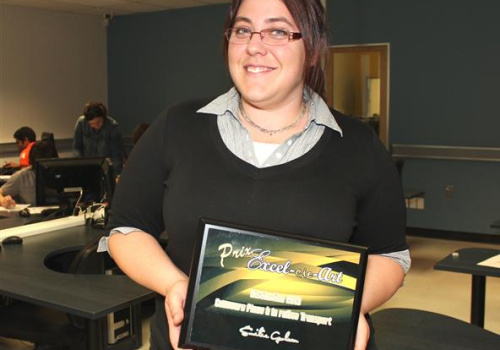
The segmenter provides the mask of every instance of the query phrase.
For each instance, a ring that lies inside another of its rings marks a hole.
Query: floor
[[[412,257],[412,268],[405,280],[405,284],[391,300],[380,308],[392,308],[396,307],[413,308],[431,311],[443,314],[467,321],[469,321],[470,303],[471,279],[469,275],[434,270],[433,266],[436,262],[457,249],[469,247],[482,247],[500,249],[500,245],[485,244],[414,237],[407,237]],[[485,328],[500,335],[500,282],[500,278],[487,278],[487,282],[485,322]],[[32,350],[33,346],[28,343],[0,338],[0,350]],[[140,349],[148,349],[149,327],[149,320],[144,320],[143,327],[145,343]]]

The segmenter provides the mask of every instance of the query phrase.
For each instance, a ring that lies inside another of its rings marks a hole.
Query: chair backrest
[[[68,273],[77,274],[104,274],[105,266],[104,262],[105,260],[105,254],[97,253],[97,248],[100,240],[102,236],[97,236],[81,249],[74,258],[68,270]]]
[[[97,253],[97,247],[102,236],[98,236],[93,239],[79,251],[73,259],[67,272],[74,274],[104,274],[105,266],[104,262],[105,260],[105,254],[101,253]],[[66,314],[71,325],[79,329],[84,329],[86,324],[85,318],[69,314]]]
[[[42,132],[41,139],[41,141],[43,141],[51,144],[53,147],[55,153],[55,157],[58,157],[58,153],[56,148],[54,134],[50,132]]]

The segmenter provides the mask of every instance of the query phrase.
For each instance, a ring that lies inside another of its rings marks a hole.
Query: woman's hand
[[[188,286],[188,278],[171,260],[160,245],[156,238],[145,232],[137,231],[126,234],[112,234],[108,241],[108,251],[122,271],[136,282],[166,297],[164,304],[169,327],[169,334],[167,335],[174,349],[178,349],[178,344],[180,333],[180,326],[184,318],[184,307]]]
[[[184,318],[184,308],[188,286],[188,279],[183,280],[179,280],[173,283],[166,295],[165,300],[165,307],[169,329],[169,335],[170,341],[174,349],[179,349],[178,346],[181,324]]]
[[[368,343],[370,335],[370,330],[369,325],[363,313],[360,313],[357,330],[354,350],[366,350],[367,348]]]
[[[16,202],[15,201],[10,195],[5,196],[1,196],[0,194],[0,206],[5,207],[3,208],[9,209],[13,208],[16,206]]]

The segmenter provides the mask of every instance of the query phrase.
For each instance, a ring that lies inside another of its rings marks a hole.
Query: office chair
[[[378,311],[371,315],[375,330],[375,339],[378,350],[471,350],[500,349],[500,335],[494,333],[477,326],[455,318],[433,312],[414,309],[392,308]]]
[[[85,348],[85,319],[48,308],[16,300],[10,305],[0,308],[0,336],[7,338],[16,339],[32,342],[37,350],[48,349],[60,349],[77,350]],[[104,273],[106,255],[95,252],[101,237],[96,237],[76,253],[68,268],[68,257],[64,256],[52,262],[47,262],[48,267],[59,272],[86,274]]]
[[[58,158],[58,154],[55,142],[54,134],[50,132],[42,132],[41,139],[41,141],[46,142],[52,145],[54,153],[54,158]]]

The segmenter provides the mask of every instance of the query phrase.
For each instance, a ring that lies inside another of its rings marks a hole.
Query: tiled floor
[[[469,247],[483,247],[500,249],[500,245],[482,244],[464,242],[413,237],[408,237],[412,259],[412,268],[405,281],[405,285],[391,300],[380,308],[387,308],[398,307],[422,309],[436,312],[464,320],[469,322],[471,283],[470,275],[433,270],[433,266],[436,262],[457,249]],[[500,285],[500,278],[487,278],[487,282],[485,322],[485,328],[500,335]],[[0,350],[32,350],[33,346],[28,343],[19,342],[0,338]],[[144,345],[139,349],[148,349],[148,342],[149,334],[148,319],[143,322]]]
[[[412,268],[405,280],[405,284],[391,300],[380,308],[391,308],[395,307],[412,308],[431,311],[443,314],[470,322],[471,275],[433,270],[435,263],[454,251],[462,248],[475,247],[482,247],[500,249],[500,245],[484,244],[443,240],[438,240],[414,237],[408,237],[412,259]],[[486,279],[486,293],[485,328],[500,335],[500,278],[491,277]]]

